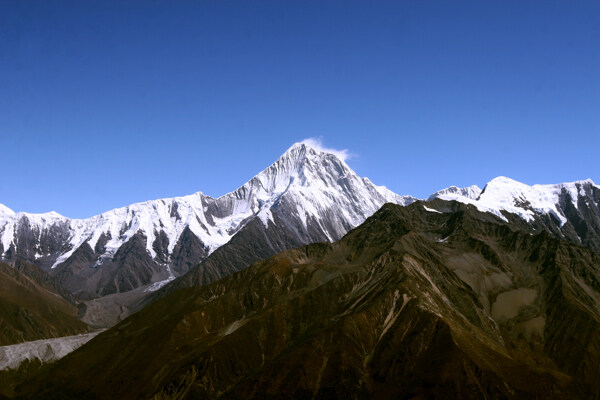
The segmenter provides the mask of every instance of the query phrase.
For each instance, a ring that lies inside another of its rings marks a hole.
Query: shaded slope
[[[27,276],[7,264],[0,263],[0,345],[5,345],[41,339],[71,335],[87,331],[87,326],[76,318],[77,308],[56,292],[51,283],[45,282],[41,277],[43,273],[38,271],[39,275],[35,275],[34,266],[18,263],[17,267],[35,277]]]
[[[600,256],[586,248],[553,238],[545,232],[535,235],[511,225],[490,214],[478,212],[473,206],[439,200],[402,207],[387,205],[336,244],[314,244],[283,253],[205,287],[188,288],[174,292],[102,334],[19,389],[24,396],[52,399],[153,398],[157,399],[282,397],[305,398],[578,398],[598,396],[599,340]]]
[[[269,258],[280,252],[301,246],[311,242],[328,242],[327,236],[319,229],[310,225],[306,232],[302,229],[290,229],[290,224],[283,221],[279,209],[274,209],[273,214],[273,221],[266,227],[258,220],[251,221],[226,244],[218,249],[200,264],[190,269],[188,273],[175,280],[147,298],[142,304],[145,305],[179,289],[189,287],[207,285],[233,273],[240,271],[257,261]],[[142,309],[141,304],[136,309]]]
[[[17,259],[12,265],[13,268],[30,279],[41,287],[46,289],[59,295],[72,305],[78,305],[78,300],[53,277],[48,274],[48,273],[37,266],[20,259]]]

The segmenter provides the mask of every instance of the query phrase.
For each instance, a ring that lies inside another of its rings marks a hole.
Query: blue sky
[[[309,137],[320,137],[327,147],[347,149],[354,155],[347,163],[360,174],[401,194],[423,197],[446,186],[482,185],[500,174],[531,184],[560,182],[591,178],[600,184],[600,1],[299,1],[139,1],[12,1],[0,2],[0,141],[1,157],[0,202],[16,211],[43,212],[53,210],[70,217],[86,217],[135,202],[202,191],[216,197],[235,189],[271,163],[292,144]]]

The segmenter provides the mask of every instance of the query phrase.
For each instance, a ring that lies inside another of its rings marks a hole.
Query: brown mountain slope
[[[13,268],[29,278],[39,286],[59,295],[73,305],[77,305],[77,300],[71,293],[58,283],[56,279],[52,277],[45,271],[35,265],[19,259],[12,264]]]
[[[437,200],[404,207],[386,205],[365,223],[334,244],[315,244],[282,253],[208,286],[180,290],[150,305],[63,359],[19,389],[23,398],[58,399],[111,399],[294,398],[508,398],[588,398],[600,395],[597,373],[600,368],[600,256],[586,248],[556,239],[545,232],[535,235],[465,205]]]
[[[21,262],[17,262],[14,268],[7,264],[0,263],[0,345],[7,345],[27,341],[78,334],[87,331],[87,326],[76,318],[77,310],[75,306],[57,292],[50,281],[45,281],[41,270],[36,271],[37,267]]]

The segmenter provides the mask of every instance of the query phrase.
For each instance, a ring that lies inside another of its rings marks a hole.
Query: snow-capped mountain
[[[478,190],[476,186],[460,189],[454,187],[437,192],[429,199],[438,198],[445,200],[455,200],[476,206],[480,211],[489,212],[506,221],[513,214],[525,221],[535,229],[544,229],[558,237],[565,238],[575,243],[584,245],[600,253],[600,188],[591,179],[566,183],[530,186],[503,176],[494,179],[487,183],[483,190],[477,195]]]
[[[490,212],[506,222],[508,216],[515,224],[526,225],[525,229],[535,231],[545,230],[560,238],[565,238],[577,244],[583,244],[596,251],[600,251],[600,220],[598,211],[600,196],[600,189],[590,181],[584,181],[554,185],[539,185],[529,186],[503,177],[499,177],[489,182],[482,191],[477,185],[461,188],[454,186],[438,191],[429,197],[428,202],[436,199],[453,200],[474,205],[481,211]],[[297,246],[303,243],[331,240],[331,236],[323,237],[316,234],[290,240],[289,232],[293,226],[294,205],[288,205],[272,210],[277,217],[277,226],[288,228],[265,237],[259,232],[253,231],[251,223],[231,242],[224,246],[180,279],[175,281],[161,292],[167,293],[180,288],[207,284],[239,270],[257,260],[267,258],[278,251]],[[297,197],[293,190],[280,199],[281,204],[293,203]],[[392,199],[396,203],[405,205],[415,200],[407,197]],[[273,246],[274,238],[287,237],[284,246]],[[429,211],[438,211],[433,208],[425,206]],[[355,189],[345,192],[354,193],[359,192]],[[247,243],[252,243],[252,248],[248,248]],[[263,251],[254,251],[264,247]],[[335,224],[334,218],[330,222]]]
[[[91,297],[125,291],[154,282],[166,282],[184,273],[231,239],[237,232],[252,220],[259,220],[266,228],[274,222],[274,214],[285,215],[289,226],[300,239],[301,244],[316,240],[337,240],[350,229],[360,224],[386,202],[405,204],[412,202],[415,198],[398,196],[384,187],[374,185],[366,178],[360,178],[338,156],[298,142],[290,148],[273,164],[235,191],[218,198],[207,196],[200,192],[187,196],[149,201],[120,208],[86,219],[70,219],[53,212],[44,214],[15,213],[3,206],[0,210],[0,253],[3,259],[22,258],[49,269],[68,289],[84,297]]]
[[[155,290],[188,271],[228,243],[227,250],[219,252],[190,276],[186,285],[210,282],[246,266],[255,260],[268,257],[280,251],[312,242],[338,240],[347,232],[361,223],[387,202],[405,205],[417,200],[410,196],[401,196],[356,175],[338,155],[299,142],[290,148],[273,164],[236,190],[218,198],[213,198],[200,192],[187,196],[148,201],[113,210],[87,219],[70,219],[53,212],[44,214],[16,213],[0,204],[0,260],[22,259],[32,262],[45,269],[69,290],[83,298],[93,298],[149,285],[148,290]],[[477,185],[465,188],[451,187],[434,193],[429,199],[455,200],[473,205],[504,220],[510,215],[517,216],[536,229],[543,229],[600,252],[600,188],[590,180],[553,185],[526,185],[501,176],[489,182],[482,191]]]

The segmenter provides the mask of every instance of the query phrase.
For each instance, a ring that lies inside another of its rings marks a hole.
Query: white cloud
[[[322,142],[322,137],[310,137],[312,138],[307,138],[301,141],[301,143],[305,144],[317,150],[324,152],[333,154],[344,161],[351,158],[355,156],[354,154],[350,153],[348,149],[341,149],[341,150],[325,147]]]

